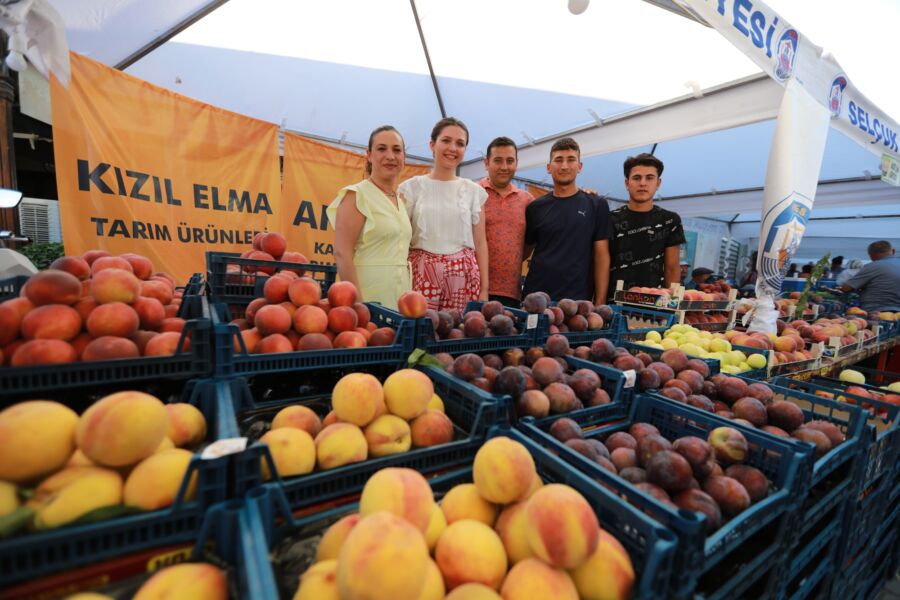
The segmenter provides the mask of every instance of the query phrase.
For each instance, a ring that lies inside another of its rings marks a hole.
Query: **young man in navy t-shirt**
[[[553,191],[531,202],[526,209],[525,256],[533,255],[524,288],[524,294],[540,291],[548,293],[554,301],[566,298],[578,300],[592,300],[598,303],[605,302],[609,280],[610,257],[609,252],[609,240],[611,233],[609,210],[606,200],[578,189],[575,179],[582,168],[579,145],[573,138],[563,138],[553,144],[547,169],[554,182]]]

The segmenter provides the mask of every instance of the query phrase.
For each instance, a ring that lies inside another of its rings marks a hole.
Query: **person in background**
[[[828,272],[828,279],[836,279],[837,277],[844,269],[842,265],[844,258],[843,256],[837,256],[832,259],[829,271]]]
[[[661,177],[664,167],[662,161],[650,154],[644,153],[626,159],[623,166],[625,178],[624,184],[629,196],[628,203],[610,212],[614,235],[610,241],[611,266],[610,271],[611,290],[615,290],[619,280],[624,281],[624,290],[634,286],[659,288],[681,283],[681,270],[679,264],[680,245],[685,243],[684,231],[678,214],[654,205],[653,199],[662,183]]]
[[[797,277],[797,268],[796,264],[792,263],[791,263],[788,270],[785,275],[785,278],[792,278]]]
[[[690,270],[690,264],[686,262],[681,262],[679,266],[680,282],[683,286],[686,283],[689,276]]]
[[[839,287],[845,283],[857,273],[863,266],[863,262],[857,258],[849,261],[847,267],[842,269],[840,273],[837,275],[836,284]]]
[[[707,282],[713,274],[712,270],[704,267],[700,267],[693,270],[691,274],[691,278],[685,286],[685,289],[689,289],[694,290],[699,289],[699,285]]]
[[[437,122],[432,131],[430,145],[434,158],[434,166],[429,174],[414,177],[402,183],[398,189],[410,218],[412,229],[411,249],[409,254],[413,288],[424,295],[430,308],[436,310],[456,309],[462,311],[469,300],[488,300],[489,274],[488,252],[482,208],[487,198],[485,189],[473,181],[457,177],[456,170],[463,159],[469,138],[468,128],[460,121],[449,116]]]
[[[740,282],[739,288],[745,288],[755,287],[758,276],[757,265],[758,251],[754,251],[751,256],[748,267],[749,270],[744,274]]]
[[[479,182],[488,194],[483,209],[488,252],[489,272],[489,299],[499,301],[506,306],[519,308],[521,295],[521,277],[526,224],[525,219],[526,206],[534,199],[530,193],[515,186],[512,181],[517,169],[517,149],[513,140],[507,137],[497,137],[489,143],[484,165],[488,175]]]
[[[808,263],[803,266],[799,277],[804,279],[808,279],[811,275],[814,267],[813,263]]]
[[[577,300],[592,300],[596,303],[603,303],[607,296],[610,263],[609,242],[611,231],[608,205],[605,199],[578,189],[576,179],[583,166],[580,157],[580,148],[573,138],[562,138],[552,145],[547,170],[553,180],[553,190],[530,203],[526,209],[525,258],[534,253],[524,287],[523,294],[540,291],[546,292],[554,301],[566,298]]]
[[[366,178],[355,184],[342,188],[335,199],[327,208],[327,217],[334,227],[335,235],[334,251],[340,277],[356,286],[361,296],[360,300],[380,303],[395,310],[399,296],[412,288],[408,260],[411,227],[404,203],[398,198],[397,189],[400,175],[405,165],[405,148],[403,138],[393,126],[386,125],[376,129],[370,134],[366,156]]]
[[[900,311],[900,257],[896,256],[890,242],[882,240],[871,243],[868,247],[868,253],[872,262],[863,267],[852,277],[839,287],[843,292],[858,291],[860,295],[860,307],[867,312],[880,311]]]

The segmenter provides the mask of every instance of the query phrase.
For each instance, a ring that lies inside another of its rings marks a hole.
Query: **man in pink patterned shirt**
[[[525,231],[525,207],[534,199],[530,193],[511,184],[517,168],[517,149],[514,141],[507,137],[498,137],[489,144],[484,164],[489,175],[479,182],[489,194],[483,208],[485,219],[489,264],[489,298],[510,307],[519,307],[521,295],[521,278]]]

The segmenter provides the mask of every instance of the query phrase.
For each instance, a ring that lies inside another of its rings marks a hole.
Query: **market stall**
[[[757,77],[753,85],[777,120],[762,205],[758,294],[772,303],[747,301],[723,280],[694,289],[614,285],[609,303],[528,293],[517,307],[472,299],[463,309],[431,310],[419,291],[405,291],[393,307],[363,300],[356,285],[338,276],[323,198],[358,177],[366,156],[183,96],[73,53],[67,82],[54,78],[51,88],[66,254],[33,275],[0,281],[0,598],[61,598],[84,592],[108,598],[365,598],[706,598],[874,598],[900,567],[900,311],[865,311],[816,285],[817,274],[800,291],[781,290],[786,263],[797,250],[813,203],[830,120],[846,118],[846,103],[831,114],[810,91],[821,54],[783,20],[761,65],[788,88]],[[716,4],[682,0],[665,4],[718,28]],[[609,151],[642,145],[640,135],[615,147],[628,128],[610,123]],[[759,32],[779,17],[757,2]],[[427,165],[409,165],[403,177],[427,172]],[[865,98],[845,81],[846,101]],[[795,60],[807,88],[790,77]],[[525,161],[545,153],[522,146]]]

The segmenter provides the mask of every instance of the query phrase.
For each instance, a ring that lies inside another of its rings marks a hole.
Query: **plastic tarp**
[[[411,155],[427,156],[428,132],[441,114],[409,0],[331,0],[324,2],[230,0],[226,3],[194,0],[50,0],[65,20],[71,49],[113,66],[185,19],[212,4],[222,5],[127,68],[125,72],[207,103],[273,122],[290,130],[363,145],[371,128],[389,121],[403,131]],[[570,15],[563,0],[416,0],[416,9],[446,112],[467,121],[472,132],[468,159],[478,159],[489,139],[504,134],[523,145],[680,97],[689,108],[697,92],[760,73],[760,69],[715,30],[638,0],[594,0],[583,16]],[[661,195],[671,208],[693,215],[732,220],[736,214],[758,212],[762,197],[710,203],[708,193],[762,187],[775,113],[762,111],[753,123],[696,135],[713,116],[697,102],[692,117],[698,126],[677,139],[653,140],[653,130],[636,137],[648,141],[610,153],[586,157],[581,184],[616,197],[623,197],[621,163],[625,156],[652,148],[667,164]],[[871,67],[895,53],[890,36],[877,34],[871,22],[900,23],[900,4],[892,0],[862,0],[851,8],[841,0],[769,0],[769,5],[837,58],[860,90],[896,120],[900,112],[893,75]],[[872,155],[832,128],[824,157],[821,180],[857,179],[877,173],[879,164]],[[884,214],[897,212],[900,191],[879,182],[867,186],[865,194],[834,199],[837,205],[856,203],[882,207]],[[540,162],[518,174],[539,181],[549,181]],[[648,120],[639,116],[633,122],[635,135]],[[815,209],[827,206],[824,194]]]

